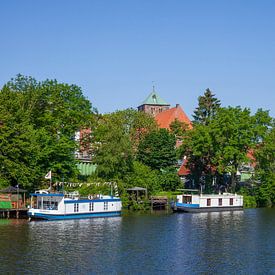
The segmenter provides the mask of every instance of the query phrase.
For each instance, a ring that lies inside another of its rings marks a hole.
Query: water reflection
[[[47,222],[29,222],[7,221],[0,223],[0,263],[0,273],[25,274],[55,274],[59,273],[68,274],[118,274],[150,274],[169,273],[173,272],[177,274],[215,274],[275,274],[274,264],[275,260],[274,248],[275,244],[274,228],[275,220],[274,210],[264,209],[252,209],[243,211],[208,213],[186,214],[133,214],[129,213],[121,217]]]

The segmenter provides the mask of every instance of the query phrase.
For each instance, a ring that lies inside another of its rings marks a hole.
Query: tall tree
[[[158,131],[154,131],[146,135],[144,139],[139,144],[137,157],[139,161],[152,168],[157,170],[164,169],[169,167],[174,166],[177,160],[176,155],[176,148],[175,150],[176,141],[175,136],[165,129],[159,129]]]
[[[193,116],[194,120],[195,125],[197,123],[205,125],[209,124],[210,121],[215,115],[220,106],[220,102],[210,90],[211,89],[206,89],[206,90],[203,96],[199,96],[198,101],[198,106],[194,112]]]
[[[202,183],[201,180],[203,176],[206,176],[209,180],[205,182],[207,191],[210,189],[211,181],[211,175],[213,164],[213,159],[215,154],[212,136],[211,135],[209,126],[197,124],[193,129],[187,132],[187,135],[183,142],[182,146],[179,149],[182,156],[186,156],[187,160],[188,160],[187,164],[192,174],[195,186],[198,187]]]
[[[215,166],[220,173],[224,173],[226,172],[231,174],[231,190],[235,192],[236,180],[236,175],[239,167],[242,163],[246,163],[248,160],[247,154],[249,149],[253,148],[254,128],[253,119],[250,113],[250,110],[246,108],[242,109],[239,107],[229,107],[227,108],[220,108],[215,117],[211,122],[210,127],[211,134],[213,141],[213,146],[215,154],[214,159]]]
[[[126,176],[125,180],[127,184],[127,187],[132,187],[137,186],[146,188],[149,194],[152,194],[160,190],[161,190],[159,173],[155,170],[153,170],[149,167],[138,161],[134,161],[133,164],[133,170]]]
[[[0,115],[2,123],[2,134],[0,131],[0,139],[2,142],[1,152],[2,156],[7,156],[9,149],[3,144],[14,144],[14,148],[17,148],[22,158],[25,151],[25,159],[21,159],[22,166],[31,167],[37,167],[29,173],[23,171],[21,176],[29,179],[28,184],[32,186],[40,178],[51,168],[57,177],[60,173],[73,176],[76,172],[74,156],[74,153],[78,145],[73,141],[75,132],[81,127],[89,125],[93,116],[93,110],[89,101],[84,97],[80,88],[74,85],[59,83],[55,80],[49,80],[38,82],[33,78],[19,75],[4,86],[0,92]],[[5,173],[6,177],[10,183],[19,182],[14,176],[11,181],[12,170],[5,165]],[[16,135],[17,139],[20,137],[19,141],[14,138],[16,136],[11,133],[17,128]],[[32,153],[26,151],[26,148],[33,149]],[[9,155],[8,160],[16,163]],[[32,156],[32,165],[30,162],[29,156]],[[16,165],[11,165],[8,167],[16,167]],[[19,142],[24,139],[24,144]],[[27,138],[23,139],[23,133]],[[6,133],[10,133],[8,137]]]
[[[133,166],[132,166],[138,144],[145,134],[156,128],[156,124],[152,117],[148,115],[132,109],[126,109],[128,110],[119,111],[101,116],[98,121],[97,125],[94,130],[94,142],[93,147],[95,156],[94,161],[98,166],[97,170],[100,176],[106,179],[112,179],[123,178],[127,173],[132,171]]]
[[[256,197],[259,206],[270,206],[275,204],[275,128],[273,122],[273,126],[267,130],[267,133],[263,136],[265,136],[258,145],[255,150],[255,154],[257,162],[256,169],[256,176],[259,181],[256,191],[257,196]]]

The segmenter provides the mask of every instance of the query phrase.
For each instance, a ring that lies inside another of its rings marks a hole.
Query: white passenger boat
[[[243,196],[235,194],[227,193],[221,194],[187,194],[177,195],[176,201],[171,204],[173,211],[196,212],[222,211],[235,210],[239,210],[243,209]]]
[[[121,199],[117,197],[103,195],[89,196],[86,198],[80,198],[78,193],[71,193],[67,194],[59,193],[50,193],[46,191],[40,191],[31,194],[31,205],[28,211],[28,215],[31,220],[34,219],[57,220],[66,219],[77,219],[99,217],[104,217],[117,216],[121,215],[121,210],[122,206]]]

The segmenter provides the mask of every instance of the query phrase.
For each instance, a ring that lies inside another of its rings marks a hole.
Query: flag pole
[[[50,177],[50,192],[51,194],[52,182],[52,177]]]

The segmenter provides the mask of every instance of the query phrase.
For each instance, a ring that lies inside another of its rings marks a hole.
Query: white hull
[[[215,194],[208,195],[204,194],[205,195],[193,195],[185,194],[177,196],[177,200],[172,206],[173,211],[196,212],[224,211],[240,210],[243,209],[243,196],[235,194],[225,193],[217,195]]]
[[[121,214],[121,210],[122,206],[120,199],[116,197],[106,196],[100,196],[94,199],[89,199],[67,198],[62,194],[38,194],[34,193],[36,194],[32,194],[32,198],[35,198],[35,202],[32,202],[32,205],[28,212],[28,216],[32,219],[45,219],[49,220],[64,219],[76,219],[85,218],[102,217],[117,216]]]

